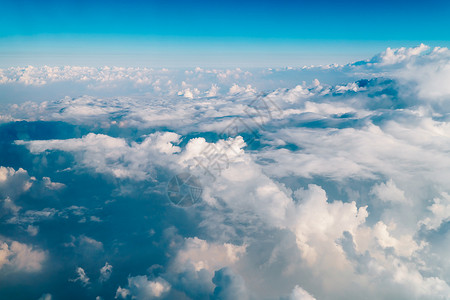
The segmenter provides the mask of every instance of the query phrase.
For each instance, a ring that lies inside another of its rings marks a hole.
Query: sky
[[[61,65],[65,63],[96,66],[106,65],[175,67],[216,66],[238,66],[259,67],[315,64],[346,63],[353,59],[362,59],[389,47],[414,46],[421,42],[434,46],[447,46],[450,25],[447,16],[450,11],[448,1],[432,0],[426,3],[415,1],[285,1],[53,1],[2,1],[0,3],[4,13],[0,22],[0,66],[25,65]]]

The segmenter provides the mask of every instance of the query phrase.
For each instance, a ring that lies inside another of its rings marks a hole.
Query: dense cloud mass
[[[388,49],[370,59],[349,64],[284,69],[220,70],[211,69],[177,70],[135,68],[33,67],[0,69],[0,90],[4,98],[0,113],[0,299],[324,299],[449,299],[450,291],[450,155],[450,49],[421,46],[414,48]]]

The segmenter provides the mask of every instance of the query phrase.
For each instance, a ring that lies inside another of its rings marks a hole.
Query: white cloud
[[[50,178],[48,177],[43,177],[42,179],[44,184],[47,189],[53,190],[57,190],[65,187],[65,185],[61,183],[56,182],[52,182]]]
[[[2,242],[0,248],[0,268],[2,267],[9,262],[8,259],[8,258],[10,254],[9,247],[7,243]]]
[[[86,274],[84,269],[80,267],[77,267],[76,271],[77,275],[77,277],[73,279],[69,279],[69,281],[74,282],[79,282],[84,286],[86,286],[90,284],[90,280],[88,276]]]
[[[120,179],[131,178],[138,180],[151,180],[154,172],[153,166],[164,160],[166,156],[180,151],[178,147],[172,144],[179,142],[179,135],[168,132],[151,134],[141,144],[134,142],[128,144],[126,140],[122,138],[115,138],[101,134],[95,134],[91,133],[80,139],[54,140],[34,141],[15,141],[19,145],[26,145],[32,153],[39,153],[49,150],[60,150],[75,153],[81,168],[93,169],[98,173],[108,174]],[[160,159],[156,159],[159,155]]]
[[[299,286],[297,285],[292,291],[291,296],[290,294],[289,300],[315,300],[315,298],[309,294],[309,293]]]
[[[56,120],[85,126],[93,131],[80,138],[41,140],[18,140],[15,144],[26,146],[32,154],[44,155],[49,149],[70,152],[75,156],[75,170],[99,173],[115,178],[114,182],[131,182],[140,194],[139,184],[154,181],[160,194],[165,183],[156,181],[175,172],[188,171],[198,176],[203,184],[203,201],[196,207],[176,211],[195,221],[199,231],[185,236],[173,236],[166,251],[167,263],[158,270],[150,269],[148,275],[128,277],[128,285],[117,289],[116,298],[150,299],[175,294],[197,299],[215,296],[234,299],[290,297],[294,299],[444,299],[449,293],[448,280],[450,263],[446,255],[449,237],[437,229],[450,220],[449,171],[450,127],[448,106],[450,53],[448,49],[421,46],[414,48],[389,49],[370,60],[348,65],[256,71],[197,69],[184,71],[114,68],[14,68],[0,71],[1,85],[15,84],[47,87],[56,82],[74,82],[89,85],[88,91],[129,84],[142,96],[124,97],[103,97],[86,96],[36,104],[32,102],[11,106],[5,115],[17,119],[50,121]],[[14,216],[5,219],[9,225],[16,224],[32,238],[38,234],[41,239],[45,228],[33,223],[58,217],[77,217],[80,222],[101,221],[85,207],[75,206],[64,209],[40,208],[29,209],[15,198],[37,186],[37,181],[24,170],[1,167],[0,172],[0,190],[4,211]],[[108,252],[110,246],[78,232],[67,245],[76,250],[85,249],[88,254]],[[248,113],[250,104],[261,90],[267,91],[257,99],[276,104],[282,113],[262,116],[258,125]],[[0,248],[2,268],[11,267],[18,252],[41,252],[24,244],[20,247],[7,240]],[[224,165],[218,170],[209,165],[210,154],[224,154]],[[63,185],[43,176],[42,183],[49,190],[61,189]],[[100,270],[99,281],[107,281],[113,268],[107,263]],[[74,280],[86,285],[90,280],[80,267]],[[251,123],[249,127],[227,128],[233,121]],[[199,162],[214,172],[215,178],[210,177]],[[160,131],[149,135],[135,136],[128,132],[144,133]],[[327,76],[336,82],[327,85]],[[156,227],[151,238],[159,236]],[[105,225],[109,217],[102,217]]]
[[[100,282],[104,282],[109,280],[110,277],[112,272],[113,266],[106,262],[104,266],[100,269],[100,279],[99,277]]]
[[[35,178],[29,176],[27,171],[21,168],[20,167],[17,171],[13,168],[0,166],[0,196],[7,196],[14,197],[28,191],[31,187]]]
[[[247,87],[242,87],[236,84],[234,84],[229,90],[229,94],[232,95],[243,93],[254,93],[257,91],[250,85],[245,86]]]
[[[320,257],[323,257],[323,252],[328,253],[333,252],[334,259],[337,259],[339,250],[333,249],[335,246],[334,241],[341,237],[344,232],[356,232],[359,226],[364,223],[368,215],[366,207],[357,208],[356,203],[344,203],[340,201],[336,201],[328,203],[325,191],[321,187],[314,185],[310,185],[307,190],[302,189],[295,191],[295,197],[300,201],[291,217],[293,224],[291,225],[296,236],[298,246],[302,252],[303,257],[311,264],[315,263]]]
[[[395,230],[396,225],[394,224],[387,225],[380,221],[374,226],[373,230],[373,234],[377,240],[381,247],[385,249],[391,247],[398,255],[410,258],[414,253],[416,251],[423,248],[424,244],[419,245],[416,243],[411,235],[404,235],[397,238],[393,237],[389,231],[390,227]]]
[[[403,47],[395,49],[388,48],[383,52],[371,59],[370,62],[382,65],[391,65],[400,63],[405,61],[410,60],[424,54],[424,53],[430,49],[430,47],[423,44],[420,44],[419,46],[411,48],[407,48]]]
[[[47,256],[46,252],[38,249],[33,249],[33,247],[16,241],[13,241],[9,243],[0,240],[0,269],[7,267],[11,267],[13,271],[36,272],[42,270],[42,265],[45,260]]]
[[[181,272],[187,268],[193,267],[196,272],[204,269],[210,272],[214,272],[216,270],[226,266],[232,265],[238,261],[241,256],[245,253],[246,245],[240,246],[227,243],[221,244],[211,244],[204,240],[195,237],[186,239],[184,247],[178,252],[176,257],[173,262],[172,268],[174,272]]]
[[[67,247],[73,247],[78,248],[85,249],[89,251],[102,251],[103,249],[103,243],[87,236],[85,235],[81,235],[77,237],[71,236],[71,242],[64,244]]]
[[[4,210],[13,214],[17,214],[21,209],[22,208],[14,204],[14,203],[8,196],[7,198],[3,200],[3,206]]]
[[[450,51],[446,48],[436,47],[432,49],[422,44],[417,47],[411,48],[403,48],[393,49],[389,48],[365,63],[349,66],[349,71],[361,71],[367,74],[371,73],[380,76],[387,76],[398,80],[402,83],[407,85],[406,89],[414,91],[409,96],[414,97],[416,92],[422,100],[428,101],[445,100],[450,93],[450,89],[447,83],[450,75]]]
[[[115,299],[116,299],[120,298],[125,299],[130,295],[130,291],[128,289],[119,287],[118,288],[116,292]]]
[[[152,299],[157,299],[162,297],[170,291],[171,287],[167,281],[160,277],[153,280],[149,280],[147,276],[142,276],[128,277],[128,285],[126,289],[119,287],[116,292],[116,298],[120,298],[125,299],[129,296],[133,299],[141,300]]]
[[[372,187],[371,193],[375,195],[380,199],[385,202],[400,203],[404,203],[408,202],[404,194],[404,191],[400,190],[395,184],[391,178],[390,180],[385,183],[376,184],[373,188]]]
[[[24,244],[15,241],[11,243],[10,250],[13,255],[11,262],[13,266],[20,270],[24,270],[28,272],[32,272],[41,270],[43,261],[44,261],[46,256],[45,252],[38,250],[33,250],[33,248],[25,244]]]
[[[434,198],[432,205],[427,208],[432,213],[432,217],[427,217],[423,220],[419,222],[419,225],[424,225],[429,230],[435,230],[439,228],[443,223],[450,220],[450,195],[444,192],[438,197]]]
[[[212,84],[210,90],[208,90],[206,96],[209,97],[214,97],[218,95],[218,92],[220,88],[215,84]]]

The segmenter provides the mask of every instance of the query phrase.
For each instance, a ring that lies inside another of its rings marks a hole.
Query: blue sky
[[[432,45],[447,46],[450,32],[449,5],[447,1],[435,0],[426,2],[412,1],[380,1],[372,2],[348,0],[344,1],[283,1],[55,1],[0,1],[4,13],[0,21],[0,66],[35,64],[100,64],[170,66],[212,65],[277,66],[325,63],[343,63],[355,58],[364,58],[387,47],[412,46],[422,42]]]

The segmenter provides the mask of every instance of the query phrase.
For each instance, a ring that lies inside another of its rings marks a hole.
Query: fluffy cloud
[[[397,79],[406,84],[424,100],[444,100],[449,95],[450,91],[446,83],[450,75],[450,51],[446,48],[436,47],[432,49],[425,45],[421,44],[420,46],[413,48],[408,48],[388,49],[371,59],[365,62],[353,65],[358,70],[366,69],[366,71],[376,72],[380,75],[382,74]]]
[[[355,232],[360,224],[365,222],[366,217],[368,216],[367,207],[357,207],[355,202],[349,203],[343,203],[339,201],[328,203],[325,191],[317,185],[310,185],[307,190],[297,190],[295,193],[296,198],[300,200],[300,204],[297,207],[297,211],[293,216],[294,221],[293,228],[296,235],[298,245],[303,254],[304,258],[310,263],[315,263],[318,258],[325,255],[319,255],[319,251],[329,251],[333,246],[333,242],[342,236],[343,232]],[[333,255],[336,259],[337,252]],[[327,247],[325,243],[330,243]]]
[[[32,185],[35,178],[28,175],[28,172],[21,168],[20,167],[17,171],[12,168],[0,166],[0,196],[6,196],[15,197],[29,190]]]
[[[45,252],[39,249],[35,249],[31,246],[15,241],[8,243],[4,241],[0,241],[0,269],[11,267],[13,271],[36,272],[42,270],[42,265],[45,260],[47,256]]]
[[[164,279],[159,277],[154,280],[150,280],[145,276],[137,276],[133,277],[128,277],[128,285],[126,289],[119,287],[116,293],[116,298],[127,299],[129,295],[133,299],[141,300],[148,299],[157,299],[162,297],[169,291],[171,287],[169,283]]]
[[[165,133],[152,134],[141,143],[132,142],[130,146],[124,138],[115,138],[101,134],[89,134],[80,139],[58,140],[34,141],[29,142],[21,141],[15,141],[19,145],[26,145],[32,153],[40,153],[49,150],[58,150],[76,153],[81,168],[92,168],[98,173],[108,174],[120,179],[129,178],[140,180],[151,180],[153,171],[152,166],[163,160],[165,155],[178,152],[179,148],[171,144],[179,141],[179,135],[169,132]],[[160,156],[160,159],[155,159],[154,154]]]
[[[184,268],[192,266],[196,272],[204,269],[212,272],[217,269],[236,263],[241,255],[245,252],[245,246],[237,246],[232,244],[226,243],[222,245],[210,244],[204,240],[199,239],[195,237],[186,239],[184,248],[179,251],[173,263],[174,271],[179,272],[183,270]]]
[[[433,201],[434,203],[427,209],[432,213],[432,217],[427,217],[422,221],[419,222],[419,224],[424,224],[427,229],[431,230],[435,230],[439,228],[443,223],[450,220],[450,195],[444,192],[443,192],[440,197],[436,197]]]
[[[388,49],[371,59],[346,65],[262,70],[160,70],[129,68],[32,67],[7,69],[0,72],[1,89],[19,85],[24,88],[50,89],[58,84],[73,84],[92,96],[64,97],[56,101],[19,103],[9,106],[1,116],[0,136],[4,137],[2,151],[6,167],[0,167],[1,226],[5,236],[0,248],[1,270],[41,271],[48,246],[56,262],[71,261],[70,266],[63,267],[66,277],[81,284],[73,285],[79,298],[90,297],[136,299],[444,299],[449,295],[448,223],[449,219],[450,137],[447,78],[450,50],[421,45],[415,48]],[[202,200],[190,207],[176,207],[166,198],[167,183],[173,175],[184,171],[196,176],[201,184]],[[54,297],[64,297],[64,292],[55,288]],[[107,86],[112,95],[103,94]]]
[[[396,49],[387,48],[385,51],[377,55],[370,60],[370,63],[384,65],[382,66],[389,65],[398,64],[417,57],[423,54],[431,48],[427,46],[422,44],[417,47],[413,48],[407,48],[403,47]]]
[[[375,195],[380,199],[383,201],[387,202],[400,203],[405,203],[407,200],[404,195],[404,191],[400,190],[395,184],[391,178],[389,181],[385,183],[381,183],[376,185],[372,188],[371,193]]]

